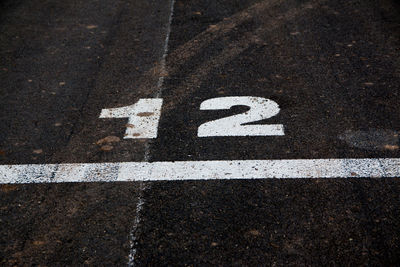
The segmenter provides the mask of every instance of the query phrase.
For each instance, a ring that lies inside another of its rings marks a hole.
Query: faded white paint
[[[145,204],[144,197],[144,193],[145,187],[144,183],[140,182],[139,185],[138,195],[135,214],[135,218],[129,235],[130,251],[129,255],[128,256],[128,266],[131,267],[135,266],[135,258],[137,251],[136,247],[137,245],[138,240],[137,236],[140,229],[139,230],[139,226],[141,219],[141,212],[143,208],[144,202]]]
[[[141,99],[134,104],[129,106],[117,108],[104,109],[101,111],[100,118],[128,118],[128,122],[126,126],[126,131],[123,139],[155,138],[157,137],[159,120],[161,115],[161,111],[163,99],[159,98],[149,98],[147,99]]]
[[[267,124],[245,125],[246,124],[270,118],[278,114],[280,109],[277,103],[269,99],[259,97],[243,96],[233,96],[229,97],[221,97],[209,99],[201,103],[200,110],[224,110],[229,109],[234,106],[247,106],[251,109],[243,113],[212,121],[200,125],[198,132],[198,137],[225,136],[280,136],[284,135],[284,128],[282,124]]]
[[[132,267],[136,266],[135,257],[136,257],[137,249],[136,249],[138,237],[137,235],[141,232],[139,227],[141,219],[141,212],[145,203],[144,194],[145,185],[141,182],[139,185],[139,191],[138,200],[137,204],[136,209],[135,219],[132,226],[129,237],[130,245],[130,251],[128,257],[128,266]],[[160,63],[160,73],[159,78],[157,84],[157,91],[155,95],[156,98],[161,98],[164,80],[167,75],[166,60],[168,53],[168,45],[171,31],[171,27],[173,15],[175,0],[171,0],[170,5],[170,13],[168,21],[166,35],[163,50],[163,54]],[[150,141],[147,141],[145,145],[145,152],[144,157],[145,161],[150,161]],[[157,123],[156,129],[158,126],[158,121]]]
[[[360,177],[371,178],[400,177],[400,158],[374,158],[370,159],[304,159],[282,160],[243,160],[221,161],[186,161],[164,162],[139,162],[60,164],[0,165],[0,184],[31,183],[53,183],[76,182],[155,181],[199,180],[218,179],[256,179],[279,178],[339,178]]]

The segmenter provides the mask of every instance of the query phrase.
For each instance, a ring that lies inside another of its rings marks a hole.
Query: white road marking
[[[134,221],[130,231],[129,237],[130,247],[130,252],[128,256],[128,266],[135,266],[135,256],[137,252],[136,245],[137,247],[137,236],[139,233],[139,226],[141,218],[141,212],[143,208],[144,203],[145,203],[143,195],[144,195],[145,186],[143,182],[140,182],[139,185],[138,195],[139,194],[137,201]]]
[[[102,109],[100,116],[100,118],[128,118],[128,123],[126,126],[126,131],[123,139],[153,138],[156,138],[157,136],[159,120],[160,120],[163,99],[159,98],[148,98],[146,99],[141,99],[136,103],[132,105],[123,107],[106,109]]]
[[[168,73],[166,66],[166,58],[168,54],[168,49],[169,41],[171,30],[171,26],[173,17],[175,0],[171,0],[170,13],[169,20],[167,26],[167,31],[163,49],[164,51],[163,55],[160,62],[160,67],[161,71],[160,72],[160,76],[157,85],[158,91],[155,97],[159,98],[160,96],[161,98],[162,89],[165,77],[169,74]]]
[[[136,210],[135,220],[131,229],[129,238],[130,242],[130,251],[128,257],[128,266],[132,267],[136,266],[135,258],[137,251],[136,247],[137,245],[138,235],[140,232],[139,226],[141,219],[141,213],[143,206],[145,202],[144,197],[144,193],[145,185],[141,182],[140,185],[138,199]],[[175,0],[171,0],[170,5],[170,13],[167,25],[165,41],[164,40],[163,54],[160,63],[160,72],[157,84],[157,91],[154,97],[159,99],[161,98],[164,80],[168,73],[166,66],[166,58],[168,54],[168,47],[174,10]],[[147,141],[145,145],[145,150],[144,157],[145,161],[150,161],[150,141]],[[158,121],[157,122],[156,131],[158,131]],[[160,119],[160,113],[157,118]],[[161,106],[160,111],[161,113]]]
[[[223,136],[280,136],[284,135],[284,128],[282,124],[270,124],[244,125],[246,124],[270,118],[278,114],[280,110],[279,105],[272,100],[260,97],[246,96],[231,96],[227,97],[221,97],[209,99],[201,103],[200,110],[224,110],[229,109],[234,106],[247,106],[251,109],[243,113],[207,122],[201,125],[198,130],[198,137]]]
[[[280,178],[341,178],[358,177],[371,178],[400,177],[400,158],[373,158],[369,159],[300,159],[278,160],[256,160],[200,161],[150,162],[91,163],[54,164],[0,165],[0,184],[35,183],[56,183],[79,182],[117,182],[140,181],[168,181],[191,180],[226,179],[257,179]]]

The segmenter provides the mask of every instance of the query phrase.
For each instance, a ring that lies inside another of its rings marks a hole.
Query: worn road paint
[[[148,181],[204,180],[211,179],[255,179],[278,178],[337,178],[360,177],[371,178],[400,177],[400,158],[374,158],[370,159],[308,159],[274,160],[243,160],[221,161],[191,161],[155,162],[86,163],[58,164],[0,165],[0,184],[34,183],[94,182]]]
[[[126,131],[123,139],[153,138],[156,138],[158,129],[159,120],[161,115],[161,111],[163,100],[160,98],[149,98],[147,99],[141,99],[136,103],[132,105],[118,108],[104,109],[101,111],[100,118],[128,118],[128,122],[126,126]]]
[[[143,206],[145,202],[144,197],[144,192],[145,186],[142,181],[139,183],[140,188],[137,203],[135,220],[131,229],[129,237],[130,245],[130,251],[128,257],[128,266],[131,267],[137,266],[136,265],[135,259],[137,251],[137,245],[138,235],[140,235],[140,229],[139,227],[141,219],[141,213]],[[167,25],[165,41],[164,42],[163,53],[162,57],[160,61],[160,71],[158,80],[157,85],[157,91],[154,96],[156,98],[161,98],[165,78],[168,74],[166,66],[166,58],[168,54],[168,47],[174,10],[175,0],[171,0],[170,5],[170,13]],[[145,161],[150,161],[150,150],[151,144],[149,140],[145,143],[145,150],[144,157]],[[156,131],[158,131],[158,120],[156,128]],[[159,114],[158,119],[161,118]],[[161,113],[161,106],[160,111]]]
[[[135,218],[133,222],[129,236],[130,250],[130,252],[128,256],[128,267],[135,266],[135,258],[137,251],[137,246],[138,238],[137,238],[139,231],[139,226],[141,218],[141,212],[143,208],[144,203],[145,203],[143,195],[144,195],[144,191],[146,188],[145,184],[142,182],[139,183],[139,195],[137,201],[136,209],[135,214]]]
[[[234,106],[247,106],[251,109],[243,113],[212,121],[203,124],[198,128],[198,137],[223,136],[280,136],[284,135],[284,129],[282,124],[273,124],[245,125],[245,124],[271,118],[279,113],[280,109],[278,104],[272,100],[259,97],[243,96],[233,96],[229,97],[222,97],[209,99],[201,103],[200,110],[224,110],[229,109]]]

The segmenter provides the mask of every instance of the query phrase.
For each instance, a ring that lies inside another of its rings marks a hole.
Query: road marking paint
[[[133,105],[123,107],[106,109],[102,109],[100,116],[100,118],[128,118],[128,122],[126,126],[126,131],[123,139],[153,138],[156,138],[157,136],[159,120],[160,120],[163,99],[159,98],[147,98],[145,99],[141,99]]]
[[[201,125],[198,130],[198,137],[223,136],[280,136],[284,135],[284,128],[282,124],[266,124],[246,125],[246,124],[271,118],[279,113],[280,109],[278,104],[272,100],[260,97],[246,96],[231,96],[227,97],[221,97],[209,99],[201,103],[200,110],[227,110],[234,106],[247,106],[251,109],[243,113],[207,122]]]
[[[139,226],[141,219],[141,214],[145,201],[144,196],[144,192],[145,186],[142,181],[139,185],[139,192],[136,209],[135,219],[131,228],[129,237],[130,245],[130,251],[128,257],[128,266],[131,267],[137,266],[136,265],[135,259],[137,251],[137,245],[138,235],[140,235],[140,230]],[[170,5],[170,12],[168,21],[167,25],[165,41],[164,40],[163,54],[160,63],[160,71],[158,80],[157,85],[157,91],[154,97],[159,99],[161,98],[163,86],[165,78],[168,74],[166,66],[166,58],[168,54],[168,47],[174,10],[175,0],[171,0]],[[144,157],[145,161],[150,161],[150,141],[145,142],[145,150]],[[158,114],[157,126],[155,126],[157,132],[160,114]],[[160,107],[160,113],[161,109],[162,101]]]
[[[141,219],[141,212],[143,208],[144,203],[145,203],[143,195],[144,195],[144,191],[146,187],[143,182],[140,182],[139,186],[138,195],[135,214],[135,218],[129,234],[130,252],[128,256],[128,266],[135,266],[135,256],[137,252],[137,245],[138,239],[137,237],[140,232],[139,231],[139,226]]]
[[[221,179],[257,179],[280,178],[370,178],[400,177],[400,158],[372,158],[370,159],[305,159],[271,160],[191,161],[159,162],[131,162],[109,163],[88,163],[52,164],[4,165],[0,165],[0,184],[38,183],[98,182],[158,181],[198,180]]]
[[[160,74],[159,79],[157,85],[158,91],[156,95],[157,98],[161,97],[163,83],[164,83],[165,78],[168,74],[168,72],[166,68],[166,58],[168,54],[168,47],[171,30],[171,26],[173,17],[175,0],[171,0],[170,13],[169,20],[167,25],[167,29],[166,36],[164,44],[163,51],[164,52],[160,62]]]

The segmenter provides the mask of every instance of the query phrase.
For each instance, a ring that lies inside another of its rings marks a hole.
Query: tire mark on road
[[[273,31],[285,24],[286,22],[303,14],[316,7],[310,3],[315,1],[310,1],[297,8],[294,8],[288,11],[283,15],[275,15],[270,13],[267,9],[271,6],[269,2],[258,3],[251,7],[247,10],[229,18],[229,22],[224,21],[219,24],[211,29],[199,34],[196,38],[181,46],[170,54],[173,61],[168,71],[171,76],[176,74],[180,71],[180,67],[188,60],[198,54],[202,48],[207,46],[214,40],[226,35],[242,22],[244,22],[252,17],[265,13],[269,15],[262,24],[253,31],[244,33],[239,39],[231,41],[223,50],[219,55],[206,60],[202,64],[192,71],[190,75],[183,80],[181,85],[173,88],[175,95],[179,96],[178,101],[164,103],[163,112],[169,111],[179,104],[197,88],[199,88],[203,81],[207,81],[210,75],[216,69],[224,65],[233,60],[252,45],[263,45],[262,36],[269,32]],[[212,37],[203,42],[200,38],[210,31],[215,33]],[[200,42],[199,48],[193,45]],[[282,1],[274,1],[276,5]],[[213,28],[219,29],[214,31]]]

